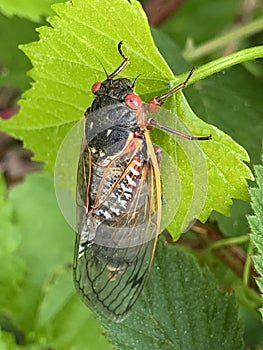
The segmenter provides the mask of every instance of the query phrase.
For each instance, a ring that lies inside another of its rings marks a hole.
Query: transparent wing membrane
[[[126,314],[135,302],[140,294],[148,275],[151,264],[155,246],[155,239],[142,245],[129,248],[118,249],[100,246],[95,244],[91,247],[84,250],[83,254],[79,258],[78,253],[80,241],[80,236],[76,234],[76,241],[74,265],[74,273],[75,283],[78,290],[84,303],[91,308],[99,311],[116,320],[121,320]]]

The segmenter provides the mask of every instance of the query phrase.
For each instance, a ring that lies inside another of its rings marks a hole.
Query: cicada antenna
[[[141,73],[136,77],[135,78],[133,82],[132,87],[133,89],[135,86],[135,84],[137,80],[142,74]]]
[[[101,60],[97,57],[97,59],[102,67],[104,71],[107,78],[109,77],[109,76],[104,65]]]

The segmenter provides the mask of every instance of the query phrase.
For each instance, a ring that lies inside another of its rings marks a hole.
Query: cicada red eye
[[[102,84],[101,82],[97,82],[93,84],[91,90],[94,95],[96,95],[96,94],[100,88]]]
[[[142,105],[142,101],[140,97],[136,94],[130,94],[125,97],[125,102],[127,106],[135,110],[139,109]]]

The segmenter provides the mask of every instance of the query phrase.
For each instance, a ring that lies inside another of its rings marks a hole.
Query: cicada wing
[[[103,242],[100,238],[98,244],[95,240],[85,239],[81,225],[85,225],[85,221],[89,214],[82,210],[84,218],[79,215],[80,225],[80,230],[76,237],[74,268],[74,276],[76,287],[87,306],[116,319],[123,319],[137,299],[141,292],[148,275],[152,262],[159,230],[160,220],[160,206],[161,198],[159,179],[159,171],[153,151],[146,150],[143,175],[138,182],[128,210],[119,218],[112,222],[105,221],[98,226],[95,234],[105,238]],[[86,160],[81,160],[79,172],[81,175],[79,179],[89,188],[87,169],[83,169],[91,163]],[[110,166],[115,166],[124,155],[120,153]],[[82,202],[88,194],[84,192],[80,195]],[[82,158],[89,154],[82,153]],[[126,153],[125,157],[130,156]],[[78,184],[79,189],[82,185]]]
[[[90,150],[84,138],[83,140],[81,150],[81,155],[79,161],[77,175],[76,198],[76,212],[77,222],[76,226],[77,228],[77,232],[80,234],[82,230],[86,223],[86,213],[88,212],[89,204],[89,190],[90,186],[91,166],[91,157]]]
[[[105,247],[94,244],[90,247],[86,247],[81,255],[78,254],[81,236],[77,235],[76,240],[75,254],[74,273],[75,283],[83,301],[88,307],[116,320],[120,320],[124,318],[139,296],[146,280],[151,265],[155,244],[155,239],[139,246],[134,246],[130,248],[113,248]]]

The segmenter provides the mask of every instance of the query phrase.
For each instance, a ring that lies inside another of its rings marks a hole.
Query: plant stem
[[[263,46],[256,46],[251,48],[245,49],[212,61],[202,66],[198,67],[192,76],[188,83],[188,85],[192,84],[200,80],[219,72],[233,66],[243,62],[260,58],[263,58]],[[187,74],[183,74],[176,77],[176,81],[182,81],[186,78]]]
[[[240,244],[247,242],[249,240],[249,236],[237,236],[239,237],[234,237],[230,238],[222,239],[212,244],[208,247],[209,250],[222,248],[223,247],[231,245]]]
[[[251,265],[251,256],[253,249],[253,247],[250,241],[248,247],[247,252],[247,256],[246,261],[244,266],[243,275],[243,282],[245,286],[248,286],[249,284],[249,280]]]
[[[203,44],[196,48],[190,48],[185,50],[184,54],[184,58],[188,61],[194,61],[200,58],[209,54],[219,48],[226,46],[230,42],[242,39],[263,30],[263,18],[260,18],[251,22],[248,24],[233,30],[228,33],[221,36],[215,39],[209,41]]]

